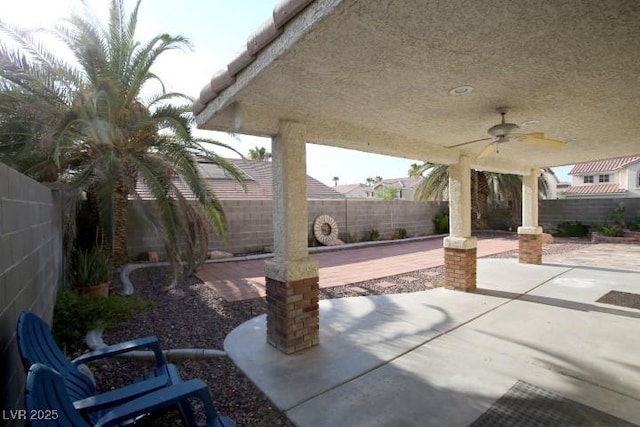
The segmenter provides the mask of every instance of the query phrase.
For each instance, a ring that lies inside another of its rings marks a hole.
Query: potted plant
[[[109,293],[111,266],[110,259],[107,253],[97,248],[90,250],[84,250],[76,251],[71,264],[71,270],[69,276],[71,284],[80,294],[94,295],[107,297]]]

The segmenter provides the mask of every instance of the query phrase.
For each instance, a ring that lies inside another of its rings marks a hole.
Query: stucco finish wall
[[[49,321],[52,319],[53,309],[57,289],[62,280],[63,266],[62,233],[60,207],[57,195],[46,187],[0,163],[0,370],[0,394],[2,401],[0,407],[5,410],[23,407],[22,398],[25,376],[19,357],[15,340],[15,334],[17,317],[22,309],[30,309]]]
[[[347,232],[361,240],[365,236],[374,228],[380,232],[381,237],[387,238],[395,228],[405,228],[411,237],[424,233],[433,233],[434,229],[432,219],[435,214],[448,208],[446,203],[399,201],[386,201],[371,199],[346,199],[342,200],[308,200],[308,230],[311,231],[311,226],[316,217],[322,214],[328,214],[335,219],[339,227],[340,237],[344,238]],[[238,254],[260,251],[273,245],[272,205],[270,200],[227,200],[223,202],[228,221],[227,243],[222,243],[213,235],[210,242],[210,250],[222,250]],[[153,250],[163,254],[164,250],[161,241],[143,218],[136,214],[135,203],[150,203],[134,201],[129,211],[128,243],[130,256],[134,258],[142,257],[146,252]]]

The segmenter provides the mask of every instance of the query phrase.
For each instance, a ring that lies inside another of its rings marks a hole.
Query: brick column
[[[445,284],[446,288],[455,290],[470,291],[476,289],[476,277],[477,257],[476,248],[468,249],[457,249],[447,247],[445,250]]]
[[[519,234],[519,263],[538,264],[542,264],[542,233],[538,234]]]
[[[522,177],[522,226],[518,227],[519,243],[519,263],[542,264],[542,228],[538,226],[538,178],[540,174],[540,170],[534,167],[529,174]]]
[[[283,282],[266,277],[267,295],[267,339],[270,344],[287,354],[293,353],[315,345],[319,344],[318,277],[314,277],[295,281]]]
[[[477,242],[476,238],[471,236],[471,178],[470,159],[466,156],[460,156],[459,163],[449,166],[449,210],[450,234],[443,242],[445,257],[445,286],[450,289],[473,291],[476,287],[476,252]]]
[[[273,213],[274,235],[274,258],[265,262],[267,313],[267,342],[286,354],[290,354],[319,344],[319,308],[318,267],[316,262],[308,257],[307,238],[307,224],[308,210],[307,206],[305,126],[290,122],[281,122],[278,135],[272,139],[273,171]]]

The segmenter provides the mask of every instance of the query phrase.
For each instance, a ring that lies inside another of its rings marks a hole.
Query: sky
[[[171,52],[161,59],[154,70],[164,83],[168,90],[181,92],[196,98],[215,72],[224,67],[245,44],[248,38],[272,13],[277,0],[157,0],[143,0],[139,11],[137,35],[138,40],[145,41],[160,33],[186,36],[191,42],[193,50]],[[364,183],[367,177],[397,178],[406,176],[411,163],[420,163],[422,159],[402,159],[307,143],[307,174],[329,185],[334,185],[333,177],[339,177],[339,184]],[[1,20],[25,28],[52,26],[71,12],[82,7],[79,0],[0,0]],[[201,131],[197,135],[227,143],[246,156],[251,148],[258,146],[271,150],[271,139],[244,135],[231,135],[219,132]],[[106,19],[110,0],[86,0],[93,13]],[[571,180],[567,174],[571,166],[553,168],[561,182]],[[234,152],[223,150],[218,153],[228,157],[238,157]],[[135,0],[126,0],[127,10],[132,10]]]

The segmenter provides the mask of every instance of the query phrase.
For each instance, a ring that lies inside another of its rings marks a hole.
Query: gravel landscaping
[[[157,336],[164,349],[179,348],[201,348],[222,349],[225,336],[243,322],[265,312],[266,306],[264,298],[229,303],[219,297],[212,286],[201,283],[194,277],[184,279],[180,285],[181,292],[173,293],[163,290],[171,281],[171,272],[168,268],[152,267],[134,271],[131,276],[137,294],[154,304],[152,309],[134,316],[131,320],[104,334],[105,343],[112,343],[149,335]],[[219,412],[232,418],[238,427],[247,426],[292,426],[289,422],[226,356],[205,360],[184,360],[177,363],[183,379],[200,378],[208,384]],[[440,286],[443,282],[443,266],[322,290],[321,299],[421,291]],[[151,365],[125,359],[117,359],[92,365],[99,387],[103,390],[121,386],[134,380]],[[544,244],[544,255],[564,253],[582,248],[591,244],[585,240],[567,239],[556,239],[554,244]],[[176,414],[168,414],[159,419],[151,421],[150,425],[176,425]],[[517,258],[517,250],[493,255],[489,258]]]

